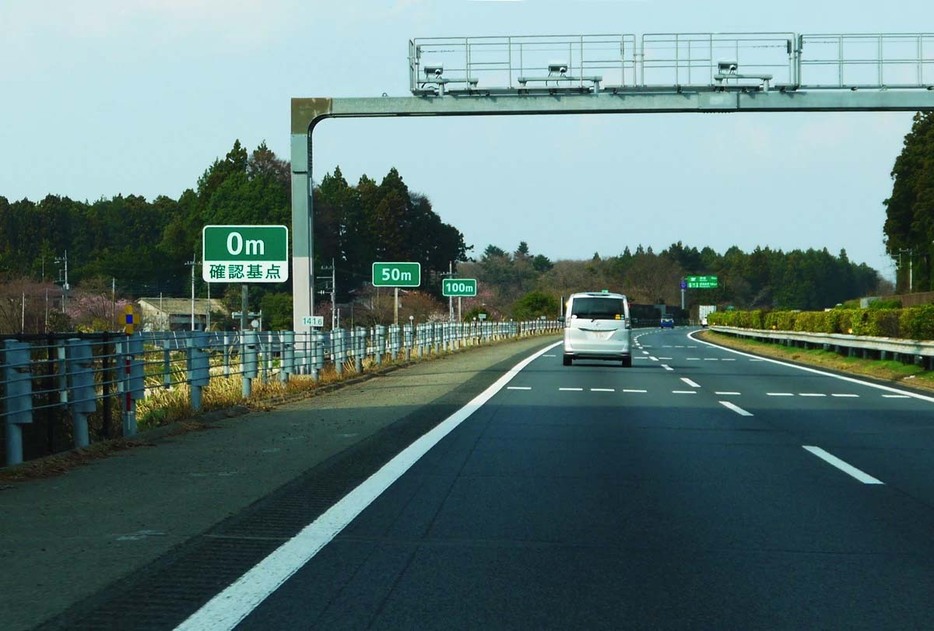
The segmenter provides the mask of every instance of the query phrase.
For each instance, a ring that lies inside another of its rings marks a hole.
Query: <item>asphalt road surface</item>
[[[638,331],[634,366],[628,369],[611,362],[581,361],[564,368],[559,345],[539,352],[405,450],[287,541],[277,541],[240,579],[219,581],[218,594],[178,627],[184,629],[674,628],[745,629],[857,628],[878,629],[934,628],[934,397],[753,357],[695,341],[685,329]]]

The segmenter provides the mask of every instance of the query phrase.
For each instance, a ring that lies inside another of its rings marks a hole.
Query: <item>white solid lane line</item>
[[[695,382],[688,378],[682,376],[681,381],[682,381],[689,386],[693,388],[700,388],[701,386]]]
[[[753,414],[728,401],[719,401],[720,404],[729,409],[742,416],[746,416],[748,417],[753,416]]]
[[[856,384],[867,387],[928,402],[934,403],[934,396],[899,390],[892,387],[861,380],[857,378],[840,375],[773,359],[764,359],[744,352],[722,347],[702,340],[697,340],[704,344],[722,351],[747,358],[751,361],[758,362],[767,362],[794,369],[833,378],[838,380]],[[693,338],[693,332],[688,336]]]
[[[217,631],[233,629],[271,594],[312,558],[368,506],[417,462],[420,458],[507,385],[518,373],[545,352],[550,351],[562,342],[558,342],[521,361],[471,401],[414,442],[321,515],[209,601],[175,629],[183,631]]]
[[[865,484],[870,484],[881,485],[885,483],[843,461],[822,449],[815,446],[803,446],[803,448],[828,463]]]

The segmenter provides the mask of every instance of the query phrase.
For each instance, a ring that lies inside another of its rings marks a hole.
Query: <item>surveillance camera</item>
[[[718,71],[722,73],[735,73],[738,69],[738,63],[734,61],[719,61],[718,64]]]
[[[434,64],[432,65],[425,65],[424,68],[425,75],[428,76],[440,77],[443,73],[443,66],[439,64]]]
[[[561,62],[554,62],[549,64],[548,69],[549,73],[556,73],[565,74],[568,70],[568,64]]]

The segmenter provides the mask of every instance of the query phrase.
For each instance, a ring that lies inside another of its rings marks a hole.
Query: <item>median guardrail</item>
[[[203,409],[202,390],[221,380],[240,380],[242,400],[252,396],[254,380],[287,382],[298,374],[316,382],[327,369],[340,378],[345,373],[362,373],[385,362],[413,360],[501,340],[560,332],[563,324],[555,319],[521,322],[477,322],[461,323],[429,322],[419,324],[361,327],[304,333],[289,331],[257,332],[143,332],[127,336],[113,333],[11,336],[0,339],[0,423],[4,428],[3,441],[6,466],[31,458],[80,447],[105,439],[134,436],[138,431],[137,406],[162,392],[185,388],[192,412]],[[158,425],[159,418],[146,418],[144,426]]]

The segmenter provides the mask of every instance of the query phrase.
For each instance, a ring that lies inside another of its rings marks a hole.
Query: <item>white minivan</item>
[[[631,340],[631,324],[628,299],[624,295],[605,291],[599,292],[572,293],[566,304],[563,352],[563,364],[568,367],[576,359],[618,360],[625,367],[632,367]]]

